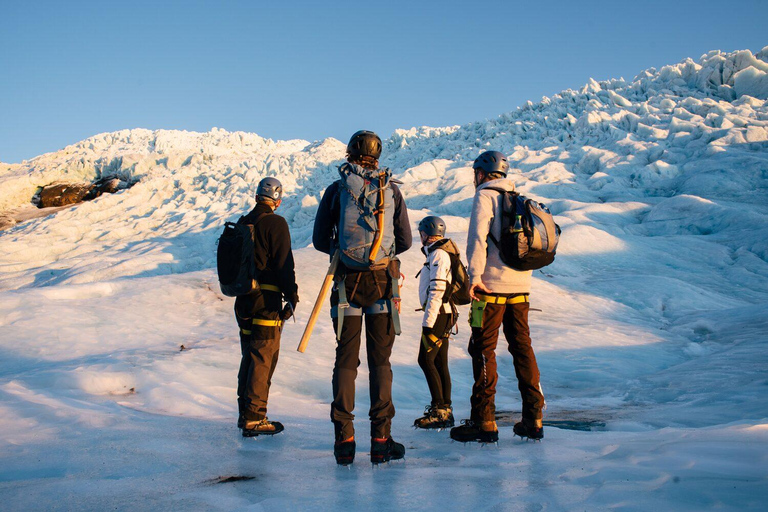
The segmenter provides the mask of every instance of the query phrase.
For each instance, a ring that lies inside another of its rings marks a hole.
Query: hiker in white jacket
[[[446,227],[442,219],[435,216],[428,216],[421,220],[418,227],[426,260],[419,274],[419,299],[423,309],[422,334],[418,362],[425,375],[431,395],[431,403],[425,409],[425,415],[415,420],[414,426],[427,429],[444,428],[452,427],[454,423],[451,401],[451,379],[448,366],[448,348],[450,332],[457,320],[457,312],[446,296],[452,282],[451,260],[446,248],[457,251],[451,239],[444,238]]]
[[[488,151],[478,156],[473,165],[476,189],[467,240],[468,269],[470,277],[470,292],[473,298],[470,319],[472,330],[469,346],[475,382],[472,389],[470,418],[462,425],[451,430],[451,438],[461,441],[497,442],[498,430],[495,419],[495,396],[498,377],[495,351],[501,326],[508,342],[522,399],[522,421],[514,426],[514,434],[534,439],[543,438],[542,417],[544,398],[539,384],[540,376],[529,333],[528,318],[531,271],[518,271],[506,265],[501,259],[497,243],[501,236],[503,191],[514,191],[514,184],[506,179],[509,166],[505,155],[495,151]]]

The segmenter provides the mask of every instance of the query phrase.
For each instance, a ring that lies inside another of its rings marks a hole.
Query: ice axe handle
[[[298,347],[297,350],[302,353],[305,351],[314,328],[326,298],[331,289],[336,271],[338,266],[340,254],[338,248],[334,253],[327,273],[320,290]]]

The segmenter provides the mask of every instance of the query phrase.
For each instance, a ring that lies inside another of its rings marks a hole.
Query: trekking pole
[[[302,353],[305,351],[319,315],[326,298],[332,286],[335,273],[339,262],[340,254],[338,248],[334,253],[328,271],[321,287],[306,327],[303,334],[297,350]]]

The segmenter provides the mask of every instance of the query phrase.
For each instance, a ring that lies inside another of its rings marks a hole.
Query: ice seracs
[[[224,223],[246,213],[252,205],[255,184],[265,176],[279,176],[286,190],[282,211],[291,224],[301,298],[296,326],[305,320],[328,263],[307,246],[320,192],[337,177],[345,146],[340,141],[273,141],[249,133],[128,130],[100,135],[20,164],[0,164],[0,212],[28,203],[37,187],[56,181],[90,181],[111,173],[138,182],[133,188],[0,231],[0,450],[4,455],[0,489],[4,504],[14,509],[69,507],[100,509],[128,504],[142,508],[242,508],[266,497],[282,508],[339,508],[341,492],[353,486],[356,500],[385,496],[403,509],[423,506],[423,493],[449,497],[455,508],[531,507],[608,509],[632,504],[640,509],[761,508],[767,499],[764,462],[768,456],[766,373],[768,355],[768,108],[765,90],[768,47],[757,53],[718,51],[625,80],[594,81],[488,120],[453,127],[398,130],[386,142],[384,164],[397,172],[413,224],[428,215],[440,215],[450,228],[448,233],[463,249],[472,194],[471,161],[487,148],[503,151],[520,174],[515,177],[517,191],[548,204],[563,230],[556,263],[534,276],[535,312],[530,315],[550,418],[600,420],[604,432],[577,432],[548,427],[546,444],[512,442],[511,426],[500,425],[500,446],[491,452],[459,451],[444,438],[411,431],[409,421],[420,413],[428,393],[416,364],[419,337],[398,339],[392,357],[398,414],[393,425],[411,453],[407,467],[376,473],[329,474],[327,407],[335,345],[330,319],[322,317],[307,355],[284,349],[274,385],[274,410],[298,436],[245,446],[233,443],[234,381],[239,350],[231,322],[232,304],[215,289],[215,243]],[[420,332],[413,277],[423,263],[417,251],[404,252],[403,331]],[[466,316],[461,316],[460,333],[450,355],[455,389],[469,389],[471,370],[466,353]],[[258,475],[254,491],[201,485],[225,474]],[[284,346],[295,347],[301,330],[290,325],[284,330]],[[520,405],[510,396],[498,396],[499,410]],[[502,379],[512,375],[508,356],[500,355]],[[459,417],[467,413],[467,403],[453,402]],[[505,484],[485,492],[501,476]],[[100,492],[80,492],[86,483]]]

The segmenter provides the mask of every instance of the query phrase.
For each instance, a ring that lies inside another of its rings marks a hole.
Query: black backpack
[[[444,303],[450,302],[456,305],[464,305],[468,304],[472,301],[469,291],[469,277],[466,268],[460,258],[460,251],[452,240],[445,238],[443,243],[435,246],[432,250],[442,249],[450,256],[452,281],[451,286],[447,289],[443,298]]]
[[[254,255],[254,228],[268,213],[263,213],[251,224],[246,224],[242,216],[237,223],[227,222],[221,236],[218,240],[217,257],[217,270],[222,293],[227,296],[235,297],[251,293],[259,289],[257,271]]]
[[[514,269],[522,271],[539,269],[553,263],[561,231],[548,208],[543,204],[529,199],[514,192],[488,186],[488,190],[496,191],[502,194],[502,222],[501,235],[499,241],[489,232],[489,237],[499,250],[500,256],[503,262]]]

